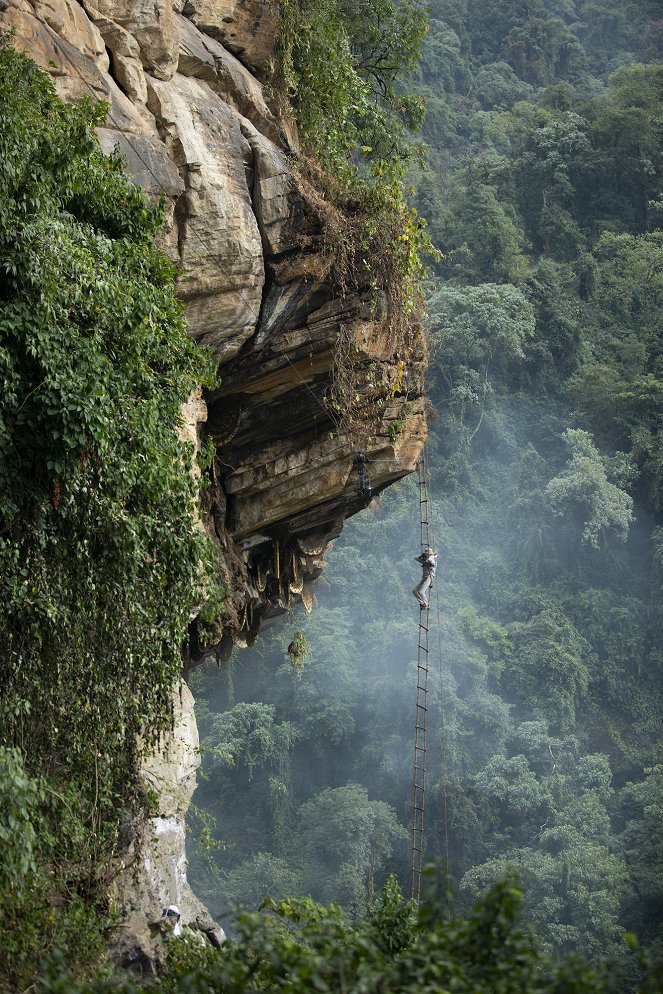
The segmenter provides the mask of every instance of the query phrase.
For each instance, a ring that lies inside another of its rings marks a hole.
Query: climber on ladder
[[[422,578],[412,592],[415,597],[419,602],[421,610],[429,608],[427,594],[436,574],[438,553],[430,548],[426,548],[424,552],[419,556],[415,557],[417,562],[421,563],[423,571]]]

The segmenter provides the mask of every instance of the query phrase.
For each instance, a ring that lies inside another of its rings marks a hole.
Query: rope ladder
[[[424,829],[426,770],[426,717],[428,704],[430,595],[429,589],[428,607],[419,611],[418,653],[417,666],[417,687],[414,754],[411,885],[411,898],[418,903],[420,899],[421,881],[424,847]],[[428,475],[426,459],[423,455],[418,465],[420,516],[420,537],[422,554],[430,545],[430,531],[428,485]]]

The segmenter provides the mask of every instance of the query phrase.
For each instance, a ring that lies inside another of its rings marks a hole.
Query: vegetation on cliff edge
[[[120,157],[103,155],[93,129],[104,120],[104,108],[86,101],[68,106],[57,97],[48,76],[4,40],[0,45],[0,575],[2,667],[0,673],[0,895],[4,924],[0,955],[0,990],[18,990],[32,981],[39,958],[56,944],[73,964],[91,960],[108,907],[106,894],[121,840],[139,801],[137,770],[139,734],[148,745],[170,727],[173,689],[178,679],[190,607],[205,585],[209,551],[194,524],[195,487],[189,471],[192,449],[177,439],[181,405],[209,371],[206,357],[186,336],[182,308],[175,298],[172,267],[152,245],[162,223],[161,207],[151,207],[127,176]]]
[[[166,968],[159,980],[144,984],[130,978],[76,985],[60,959],[51,962],[39,986],[45,994],[212,994],[256,994],[279,991],[290,994],[437,994],[454,991],[463,994],[622,994],[623,972],[610,963],[594,969],[574,958],[554,968],[521,927],[521,891],[513,879],[497,885],[464,918],[451,915],[446,881],[433,864],[424,875],[423,901],[419,909],[403,899],[394,877],[389,878],[367,917],[352,922],[338,905],[321,906],[310,899],[266,900],[264,913],[239,915],[237,936],[219,951],[198,942],[195,931],[167,942]],[[656,994],[660,978],[650,968],[633,937],[628,941],[642,964],[644,976],[638,994]]]
[[[339,217],[327,216],[329,249],[335,253],[337,278],[343,289],[371,292],[379,318],[388,322],[394,338],[394,348],[411,341],[411,332],[422,312],[422,284],[426,271],[424,257],[438,255],[426,231],[426,223],[407,200],[411,193],[404,178],[410,161],[421,157],[422,148],[413,138],[423,121],[424,103],[417,95],[405,92],[402,81],[417,63],[428,20],[427,6],[419,0],[362,0],[357,4],[340,0],[280,0],[280,67],[276,77],[277,89],[293,106],[302,141],[300,168]],[[338,409],[348,407],[346,398]]]

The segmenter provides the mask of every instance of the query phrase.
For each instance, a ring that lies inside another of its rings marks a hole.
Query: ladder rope
[[[436,588],[436,602],[438,633],[438,648],[439,658],[438,662],[439,702],[441,741],[442,782],[444,839],[444,864],[448,883],[450,870],[449,861],[448,801],[448,762],[446,736],[446,718],[444,704],[443,665],[441,630],[441,617],[439,597],[439,592]],[[451,922],[452,913],[451,902],[451,891],[448,884],[447,889],[447,921]]]
[[[427,740],[426,717],[428,710],[430,601],[429,593],[427,609],[419,611],[419,626],[417,672],[417,688],[413,777],[412,860],[411,898],[419,904],[425,841],[424,830]],[[441,726],[443,809],[444,837],[444,863],[448,879],[449,873],[448,790],[446,743],[446,719],[444,709],[443,665],[439,590],[435,584],[437,624],[437,637],[439,656],[439,709]],[[420,508],[420,537],[422,553],[426,548],[434,546],[431,540],[431,525],[434,521],[433,507],[429,497],[429,472],[425,448],[418,465]],[[449,922],[451,919],[451,893],[447,887],[447,908]]]
[[[426,772],[426,723],[429,670],[428,666],[430,605],[424,609],[419,611],[419,624],[417,674],[417,692],[415,718],[415,737],[413,771],[412,859],[411,868],[411,898],[419,904],[421,884],[421,874],[423,863]],[[430,530],[428,510],[428,473],[425,452],[418,463],[420,512],[420,539],[422,554],[430,545]]]

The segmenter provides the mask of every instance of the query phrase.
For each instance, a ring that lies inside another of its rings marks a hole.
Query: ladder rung
[[[428,710],[427,699],[429,678],[428,657],[430,646],[430,613],[431,607],[430,602],[419,614],[418,661],[414,756],[413,782],[413,810],[411,879],[412,895],[418,902],[420,894],[420,887],[424,840],[424,811],[426,780],[426,715]],[[431,532],[429,514],[433,513],[430,506],[428,471],[424,457],[418,464],[418,480],[420,491],[420,534],[422,549],[430,547]]]

